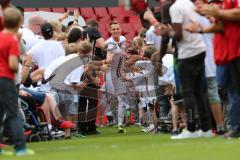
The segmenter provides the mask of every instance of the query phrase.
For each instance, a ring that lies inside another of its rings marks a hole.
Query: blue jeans
[[[6,116],[5,121],[6,125],[9,126],[12,136],[12,138],[15,150],[19,150],[24,149],[26,147],[24,134],[23,123],[18,105],[18,96],[15,84],[15,81],[5,78],[0,77],[0,82],[0,141],[2,137],[2,133],[4,125],[4,118],[2,117]]]
[[[240,95],[237,88],[234,84],[233,82],[234,80],[232,74],[230,74],[230,69],[228,64],[224,65],[217,65],[217,80],[218,86],[227,90],[228,96],[228,111],[230,114],[230,118],[231,130],[238,131],[240,131]]]

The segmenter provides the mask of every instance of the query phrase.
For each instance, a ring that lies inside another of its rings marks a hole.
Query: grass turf
[[[27,145],[36,152],[36,155],[29,157],[12,157],[0,156],[0,159],[9,160],[30,160],[28,159],[35,160],[202,160],[206,159],[213,160],[239,160],[240,140],[226,140],[220,137],[204,139],[174,140],[176,141],[170,140],[170,135],[157,135],[142,133],[140,132],[140,128],[136,127],[127,128],[127,134],[118,134],[116,128],[103,128],[98,130],[103,134],[96,136],[91,136],[83,138],[74,138],[70,140],[60,140],[45,142],[31,143]],[[10,151],[10,148],[6,149]]]

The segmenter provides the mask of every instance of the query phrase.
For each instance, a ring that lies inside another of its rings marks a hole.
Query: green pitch
[[[35,150],[36,154],[35,156],[27,157],[0,157],[0,160],[40,160],[240,160],[240,140],[225,140],[220,137],[216,137],[208,139],[174,140],[176,141],[170,140],[170,135],[153,135],[140,132],[140,128],[136,127],[127,128],[127,134],[118,134],[116,128],[103,128],[98,130],[103,134],[96,136],[91,136],[84,138],[74,138],[70,140],[61,140],[27,144],[30,148]],[[11,148],[7,148],[8,151]]]

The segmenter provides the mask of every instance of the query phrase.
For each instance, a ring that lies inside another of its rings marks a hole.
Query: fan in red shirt
[[[240,0],[223,0],[221,7],[219,7],[216,5],[207,5],[203,4],[198,7],[197,11],[201,14],[216,18],[216,22],[210,27],[205,28],[201,28],[200,32],[202,33],[215,32],[214,46],[215,56],[215,60],[217,64],[217,73],[218,85],[226,89],[228,93],[229,101],[230,117],[231,129],[229,133],[224,136],[227,138],[240,138],[240,110],[239,106],[240,100],[240,83],[239,85],[240,77],[240,17]]]
[[[196,9],[199,13],[208,17],[212,17],[216,20],[211,26],[207,27],[203,27],[197,23],[190,24],[184,28],[189,32],[209,33],[215,32],[214,45],[214,51],[215,61],[217,65],[217,77],[218,85],[222,88],[226,89],[228,96],[228,105],[229,109],[231,129],[225,136],[227,138],[240,138],[240,107],[239,109],[240,100],[240,47],[240,0],[208,0],[208,2],[212,2],[216,3],[223,2],[218,5],[212,5],[204,4],[200,3]]]
[[[221,21],[223,26],[223,31],[225,32],[215,34],[214,45],[215,56],[215,60],[217,64],[226,64],[231,61],[237,59],[235,58],[240,58],[240,20],[239,18],[239,21],[233,20],[235,21],[223,20]],[[225,0],[222,5],[223,9],[228,10],[232,9],[239,10],[240,4],[240,0]],[[240,17],[240,13],[239,16]]]
[[[9,67],[8,60],[10,56],[14,56],[19,57],[19,53],[20,53],[18,41],[16,37],[11,34],[7,33],[0,32],[0,52],[1,50],[0,59],[0,77],[8,78],[14,80],[15,80],[15,73],[11,71],[11,69]]]
[[[0,127],[3,128],[4,120],[3,122],[5,115],[9,125],[11,136],[11,138],[14,145],[15,151],[16,156],[33,155],[35,152],[31,150],[26,147],[26,141],[25,143],[23,124],[22,118],[20,114],[18,103],[18,93],[16,88],[15,79],[15,75],[18,71],[18,66],[19,64],[18,59],[20,52],[18,40],[16,36],[21,25],[23,19],[22,15],[20,11],[13,7],[9,7],[4,10],[3,14],[4,20],[3,18],[4,29],[0,33],[0,98]],[[1,147],[0,149],[0,155],[8,154]],[[0,133],[0,137],[2,137],[2,133]],[[12,153],[8,153],[9,156]]]
[[[208,0],[208,1],[216,3],[221,4],[220,1],[223,4],[218,7],[215,5],[200,5],[198,9],[197,9],[201,14],[213,17],[215,18],[217,22],[216,23],[219,27],[215,26],[211,28],[204,29],[203,32],[215,32],[214,48],[215,60],[217,64],[227,64],[233,60],[240,57],[240,44],[239,46],[240,40],[240,0]]]
[[[227,55],[227,61],[229,62],[237,58],[240,58],[240,19],[239,17],[239,21],[223,21],[224,39],[225,37],[228,42],[226,46],[227,48],[225,51]],[[240,0],[229,1],[225,0],[223,4],[223,8],[226,9],[236,9],[240,10]],[[237,15],[240,17],[240,14]],[[220,58],[220,55],[219,56]]]

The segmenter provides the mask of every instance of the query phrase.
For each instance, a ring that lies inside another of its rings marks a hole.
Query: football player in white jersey
[[[111,78],[112,82],[106,81],[106,83],[112,83],[114,90],[115,95],[118,97],[118,103],[119,101],[118,108],[118,125],[119,133],[124,133],[126,132],[123,126],[124,117],[125,109],[129,109],[131,107],[130,102],[128,88],[130,82],[125,80],[125,78],[126,72],[122,71],[124,70],[124,64],[126,60],[125,51],[126,43],[126,39],[125,37],[121,35],[121,29],[120,24],[116,21],[112,21],[110,24],[110,32],[112,36],[105,42],[108,44],[108,55],[112,55],[113,57],[111,67],[111,69],[109,73],[107,73],[107,76],[111,76]]]

